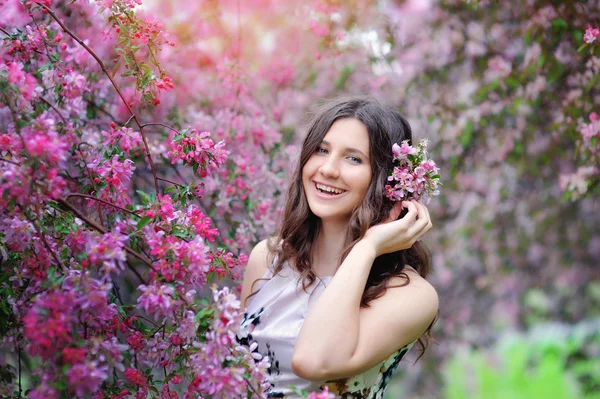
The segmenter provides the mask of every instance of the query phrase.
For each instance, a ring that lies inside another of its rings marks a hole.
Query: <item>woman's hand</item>
[[[390,213],[390,217],[385,221],[369,228],[361,241],[369,243],[375,251],[376,256],[401,250],[410,248],[417,241],[428,231],[432,228],[429,212],[425,206],[417,201],[412,200],[395,203]],[[402,211],[402,205],[409,210],[403,218],[396,220]]]

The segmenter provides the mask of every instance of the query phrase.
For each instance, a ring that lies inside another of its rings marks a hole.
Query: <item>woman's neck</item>
[[[322,221],[320,231],[315,243],[312,253],[312,266],[313,270],[317,276],[330,276],[334,275],[339,265],[340,258],[343,251],[347,228],[347,223],[342,224],[336,223],[328,223]]]

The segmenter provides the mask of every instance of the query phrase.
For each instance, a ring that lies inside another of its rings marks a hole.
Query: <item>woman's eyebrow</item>
[[[346,152],[350,152],[357,153],[368,159],[368,156],[363,152],[362,151],[355,148],[350,147],[346,147],[345,150]],[[330,146],[330,144],[328,141],[324,140],[322,140],[322,144],[324,144]]]

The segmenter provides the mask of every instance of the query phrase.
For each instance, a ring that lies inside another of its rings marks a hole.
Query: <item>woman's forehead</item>
[[[347,150],[354,150],[359,152],[363,152],[366,156],[369,151],[369,136],[367,128],[361,121],[351,118],[346,118],[335,121],[334,123],[322,139],[323,144],[339,147],[343,147]]]

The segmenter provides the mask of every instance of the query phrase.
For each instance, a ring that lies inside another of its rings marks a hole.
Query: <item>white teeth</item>
[[[346,191],[319,184],[316,184],[316,187],[321,190],[337,194],[341,194],[342,193]]]

